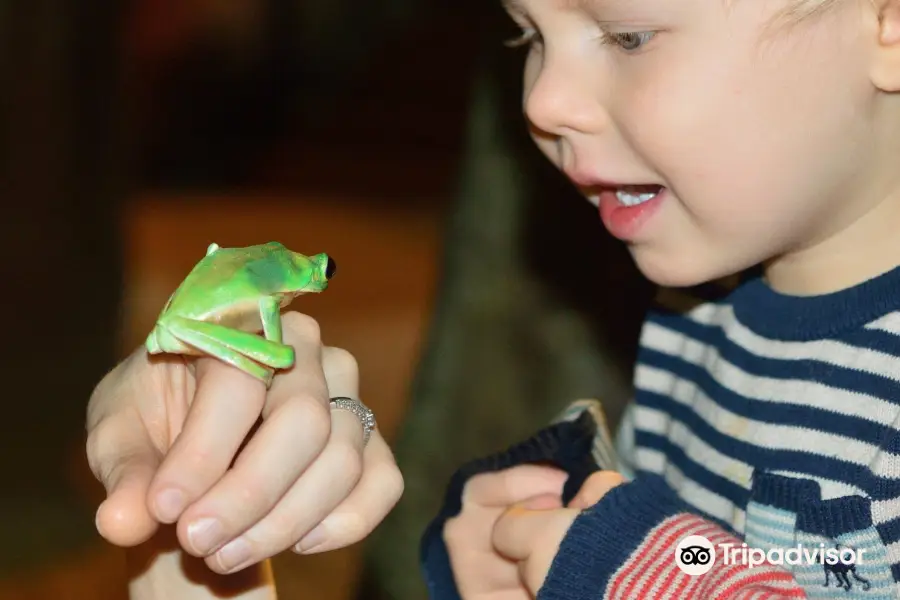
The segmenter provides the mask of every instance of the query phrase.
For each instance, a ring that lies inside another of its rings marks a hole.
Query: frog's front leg
[[[265,382],[269,386],[274,369],[288,368],[294,364],[294,351],[292,347],[267,340],[257,335],[229,328],[218,324],[199,321],[177,316],[167,318],[165,325],[172,335],[181,341],[240,369]]]
[[[280,344],[283,340],[282,335],[281,308],[279,296],[270,296],[260,299],[259,304],[260,318],[263,329],[264,335],[266,339]]]

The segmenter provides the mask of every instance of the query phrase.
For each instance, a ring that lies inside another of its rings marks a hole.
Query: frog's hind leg
[[[213,339],[224,346],[266,366],[276,369],[290,368],[293,364],[295,355],[293,347],[265,339],[258,335],[227,327],[217,324],[180,317],[172,317],[169,321],[170,329],[178,328],[179,332],[178,337],[189,343],[193,343],[184,337],[184,331],[194,339],[198,337]]]
[[[269,386],[273,375],[273,370],[256,362],[216,340],[181,324],[172,319],[167,325],[168,332],[180,342],[192,348],[201,354],[205,353],[237,368],[264,382],[267,388]]]
[[[291,367],[294,360],[294,351],[292,347],[268,341],[256,335],[214,324],[180,317],[171,317],[166,324],[171,334],[181,341],[236,367],[264,381],[268,387],[271,380],[273,369]]]

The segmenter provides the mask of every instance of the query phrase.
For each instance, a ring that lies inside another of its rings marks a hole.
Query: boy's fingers
[[[463,492],[463,504],[475,504],[487,507],[506,507],[533,497],[548,494],[560,496],[568,474],[559,469],[538,465],[520,465],[506,470],[476,475],[467,482]]]
[[[597,503],[608,491],[625,481],[624,477],[616,471],[598,471],[589,476],[569,505],[569,507],[576,508],[585,509],[590,507]]]
[[[503,513],[493,528],[492,543],[495,549],[502,555],[510,559],[519,561],[529,559],[534,552],[541,550],[541,545],[547,541],[548,533],[558,533],[561,538],[579,513],[579,511],[572,509],[540,510],[531,510],[519,505],[515,505]]]
[[[98,424],[89,434],[87,453],[92,470],[107,492],[107,498],[99,507],[96,517],[96,526],[100,535],[115,545],[127,547],[137,545],[152,536],[158,525],[149,512],[147,506],[147,490],[160,462],[160,456],[141,425],[128,418],[129,414],[120,414]]]

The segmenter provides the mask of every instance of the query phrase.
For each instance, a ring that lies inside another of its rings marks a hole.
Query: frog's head
[[[336,271],[336,264],[333,258],[326,254],[322,253],[311,256],[307,256],[294,253],[294,262],[298,273],[304,281],[301,292],[306,293],[315,293],[324,291],[327,288],[329,280],[333,277]]]

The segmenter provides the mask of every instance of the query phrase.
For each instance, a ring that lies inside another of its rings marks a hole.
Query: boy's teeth
[[[659,188],[653,191],[637,192],[630,192],[623,189],[616,190],[616,195],[619,203],[625,206],[633,206],[641,204],[655,197],[660,192]]]

